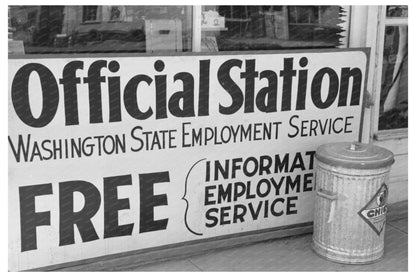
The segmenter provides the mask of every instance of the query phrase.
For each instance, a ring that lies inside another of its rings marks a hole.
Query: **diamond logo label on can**
[[[380,188],[372,198],[358,213],[359,216],[364,219],[365,222],[379,235],[380,235],[386,223],[387,204],[388,188],[384,182]]]

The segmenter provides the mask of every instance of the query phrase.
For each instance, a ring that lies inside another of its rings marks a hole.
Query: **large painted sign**
[[[9,269],[13,271],[29,269],[106,255],[228,235],[311,222],[313,214],[314,184],[313,171],[315,148],[327,142],[359,140],[367,59],[366,48],[322,51],[243,53],[167,56],[32,57],[9,59],[9,133],[8,137],[9,185]]]

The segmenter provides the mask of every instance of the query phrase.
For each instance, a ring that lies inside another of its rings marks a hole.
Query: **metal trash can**
[[[373,145],[359,143],[342,142],[322,145],[316,151],[316,192],[314,216],[314,223],[312,248],[319,255],[329,260],[349,264],[362,264],[374,262],[382,258],[384,251],[384,237],[386,221],[389,171],[394,161],[393,153],[386,149]]]

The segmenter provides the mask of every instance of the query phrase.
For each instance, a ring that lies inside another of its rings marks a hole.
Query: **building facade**
[[[9,209],[17,212],[9,215],[9,238],[9,270],[52,268],[123,255],[160,251],[188,252],[197,246],[206,249],[217,247],[219,240],[229,245],[268,238],[311,232],[311,213],[300,211],[313,207],[313,153],[307,149],[308,140],[295,140],[291,143],[277,138],[277,128],[289,122],[288,137],[309,137],[312,145],[334,141],[356,140],[381,146],[393,152],[396,158],[390,174],[388,200],[393,203],[408,199],[408,7],[404,6],[113,6],[9,6],[9,199],[21,204],[9,204]],[[280,185],[273,179],[261,179],[262,175],[278,176],[288,171],[287,197],[280,198],[279,190],[272,196],[267,195]],[[248,182],[225,183],[240,172],[246,177],[257,178],[257,189]],[[206,185],[202,191],[193,191],[198,174],[213,186]],[[205,223],[193,206],[195,202],[204,204]],[[185,152],[175,152],[176,131],[181,134],[181,146]],[[212,116],[212,106],[218,99],[222,116]],[[299,101],[304,87],[306,95],[311,85],[312,100]],[[180,183],[180,191],[166,187],[156,183]],[[168,164],[181,171],[182,175],[169,174]],[[244,129],[239,141],[230,142],[239,129]],[[125,128],[134,145],[124,144]],[[280,73],[269,70],[275,63],[282,66]],[[122,171],[136,164],[139,172]],[[279,143],[280,156],[275,153],[272,145]],[[215,94],[223,88],[230,98]],[[340,123],[343,116],[343,134],[338,136]],[[136,183],[140,184],[130,191],[122,189]],[[117,239],[136,236],[138,241]],[[327,123],[333,133],[324,134]],[[281,87],[283,96],[273,94],[273,85],[277,94]],[[135,192],[138,196],[129,201],[127,197]],[[348,123],[348,113],[356,117]],[[296,123],[303,115],[305,123]],[[205,233],[198,226],[211,229]],[[269,142],[255,145],[256,140]],[[296,169],[306,173],[295,175]],[[219,68],[214,77],[212,68]],[[210,90],[210,99],[203,96]],[[285,98],[287,83],[289,99]],[[219,83],[209,83],[215,77]],[[314,92],[316,82],[320,92]],[[346,98],[342,101],[343,86]],[[280,212],[289,219],[281,219]],[[250,202],[251,197],[260,201]]]

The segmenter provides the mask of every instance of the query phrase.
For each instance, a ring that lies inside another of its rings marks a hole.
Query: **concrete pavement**
[[[390,206],[387,218],[387,222],[385,240],[385,256],[381,261],[367,265],[348,265],[340,264],[328,261],[316,255],[311,248],[312,234],[303,235],[292,237],[272,240],[220,250],[213,250],[202,254],[149,264],[137,266],[138,265],[116,267],[112,270],[121,271],[408,271],[408,201],[403,201]],[[89,270],[87,265],[80,268],[66,268],[61,270],[67,271],[76,270]]]

